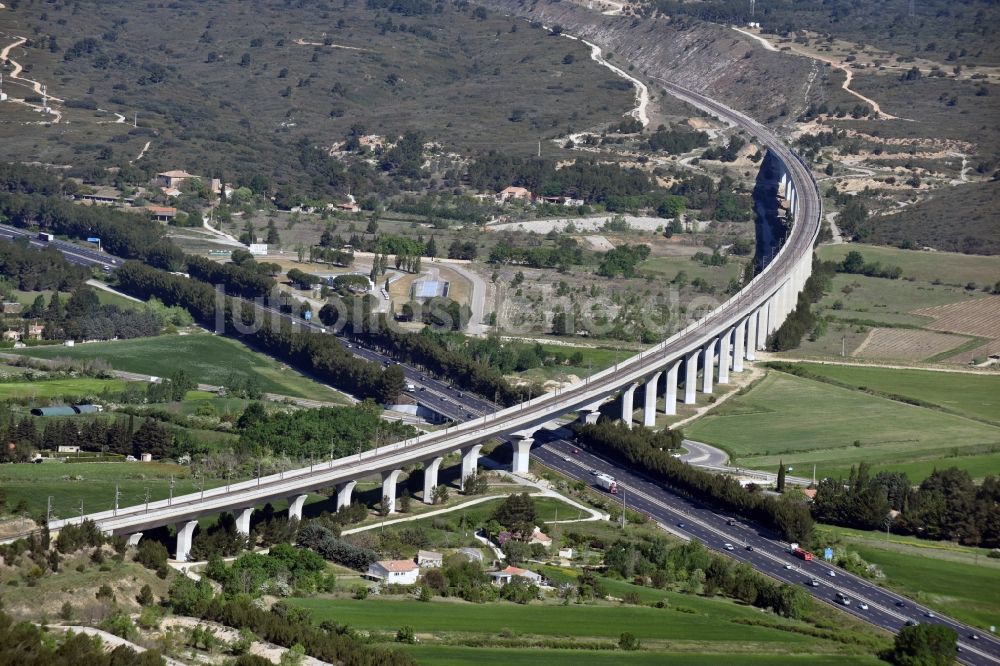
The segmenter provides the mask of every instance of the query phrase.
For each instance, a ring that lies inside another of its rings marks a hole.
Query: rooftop
[[[418,568],[416,564],[411,560],[386,560],[382,561],[377,561],[376,564],[387,571],[392,572],[406,572],[414,570]]]

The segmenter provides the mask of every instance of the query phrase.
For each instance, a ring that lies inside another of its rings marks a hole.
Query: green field
[[[48,497],[52,497],[54,516],[62,518],[79,515],[81,502],[86,513],[108,510],[114,507],[115,484],[118,484],[120,494],[119,507],[143,503],[148,488],[151,500],[165,499],[169,496],[170,477],[175,477],[174,496],[192,492],[199,488],[199,483],[190,477],[188,468],[165,463],[86,462],[80,463],[9,464],[0,466],[0,485],[6,490],[8,506],[14,506],[22,500],[26,502],[33,516],[45,513]],[[217,486],[225,481],[206,479],[205,488]]]
[[[866,561],[878,565],[887,577],[881,583],[958,619],[983,628],[1000,623],[1000,598],[997,594],[997,582],[1000,578],[1000,560],[986,558],[987,549],[968,548],[946,543],[923,541],[915,538],[892,535],[889,539],[877,533],[824,526],[819,527],[821,535],[839,542],[850,550],[858,552]]]
[[[417,633],[494,633],[502,628],[524,635],[564,637],[617,639],[622,631],[628,630],[642,639],[683,641],[695,639],[700,642],[736,643],[745,642],[807,645],[816,641],[810,637],[773,628],[750,626],[733,620],[762,616],[760,611],[723,601],[714,602],[711,615],[637,606],[573,605],[563,607],[535,604],[526,606],[508,603],[475,604],[446,600],[435,600],[430,603],[395,599],[365,599],[295,598],[290,603],[309,610],[315,620],[335,619],[360,629],[394,631],[402,626],[412,626]],[[689,598],[684,597],[685,607]],[[769,616],[769,620],[781,621]]]
[[[749,654],[715,653],[707,651],[702,653],[649,651],[624,652],[618,651],[482,648],[428,645],[414,645],[399,648],[414,656],[420,664],[431,666],[466,666],[472,663],[488,666],[507,666],[512,663],[521,666],[572,666],[585,663],[589,666],[616,666],[620,664],[640,666],[659,666],[663,664],[682,666],[714,666],[723,662],[753,665],[769,666],[776,663],[776,655]],[[831,666],[845,664],[885,664],[873,657],[836,655],[797,654],[793,652],[780,655],[780,664],[811,666]]]
[[[1000,275],[1000,256],[987,256],[962,254],[947,252],[932,252],[850,243],[851,244],[825,245],[817,249],[818,256],[823,260],[840,261],[852,250],[860,252],[867,262],[879,261],[883,264],[901,266],[904,277],[926,282],[940,281],[947,284],[958,284],[963,286],[970,281],[975,282],[980,286],[991,285],[995,283]]]
[[[286,366],[266,356],[255,353],[237,341],[206,333],[196,333],[182,336],[173,335],[122,341],[81,345],[75,347],[29,348],[16,351],[21,354],[41,358],[106,359],[115,370],[165,377],[182,368],[197,382],[224,386],[233,374],[244,380],[254,379],[264,392],[331,401],[343,400],[342,395],[291,370]]]
[[[985,296],[980,292],[970,292],[960,287],[863,276],[859,275],[838,274],[833,277],[832,287],[818,303],[824,314],[842,319],[871,320],[893,325],[923,326],[932,322],[932,318],[910,313],[914,310],[964,301]],[[834,303],[841,302],[842,309],[834,309]],[[844,292],[845,288],[849,288],[850,294]]]
[[[906,397],[934,404],[948,411],[986,420],[1000,421],[1000,375],[958,373],[824,364],[804,363],[800,366],[812,374],[821,375],[843,384]]]
[[[728,285],[730,280],[739,277],[743,270],[743,263],[732,258],[725,266],[707,266],[686,256],[661,256],[650,258],[640,263],[637,267],[639,271],[652,273],[672,281],[680,270],[687,274],[689,282],[697,278],[702,278],[710,285],[723,289]]]
[[[89,397],[96,398],[104,391],[119,392],[125,388],[125,380],[88,378],[68,378],[36,381],[14,382],[0,383],[0,400],[5,400],[13,398],[55,398],[70,397],[74,398]]]
[[[852,465],[864,460],[879,468],[894,469],[917,462],[944,467],[961,458],[955,456],[989,453],[990,460],[1000,458],[1000,428],[933,409],[909,405],[816,381],[772,371],[745,395],[735,396],[720,408],[685,428],[688,437],[724,447],[739,464],[756,469],[776,469],[780,461],[793,466],[804,476],[815,464],[818,477],[843,475]]]

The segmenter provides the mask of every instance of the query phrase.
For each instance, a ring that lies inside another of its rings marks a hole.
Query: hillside
[[[1000,181],[989,181],[981,183],[969,183],[939,190],[925,200],[892,213],[873,217],[870,221],[870,235],[865,240],[879,244],[927,246],[938,250],[976,254],[1000,254],[1000,239],[997,222],[997,203],[1000,199]]]
[[[762,50],[725,27],[696,21],[645,20],[626,16],[604,15],[567,1],[527,4],[513,0],[484,0],[481,4],[495,10],[553,26],[601,46],[617,61],[626,61],[638,72],[646,75],[654,88],[658,76],[726,102],[760,120],[776,119],[783,114],[794,116],[803,111],[820,86],[813,86],[816,75],[807,61],[782,53]],[[818,78],[824,82],[828,74],[823,72]]]
[[[503,145],[508,152],[534,153],[538,141],[618,118],[635,104],[632,86],[590,59],[587,47],[461,3],[401,2],[335,3],[322,0],[241,2],[234,0],[148,4],[122,0],[58,3],[24,0],[0,11],[0,49],[27,37],[29,41],[10,50],[10,58],[24,67],[23,76],[46,85],[59,120],[46,127],[42,116],[14,103],[0,105],[0,134],[5,158],[152,172],[184,168],[194,173],[239,176],[245,184],[255,173],[279,183],[301,185],[304,172],[312,175],[307,189],[317,196],[325,189],[357,192],[373,179],[360,164],[348,177],[321,163],[312,149],[328,150],[351,133],[396,136],[413,129],[448,150],[476,152]],[[40,96],[11,78],[12,63],[7,63],[4,89],[12,96],[40,106]],[[132,128],[133,113],[138,112],[138,128]]]

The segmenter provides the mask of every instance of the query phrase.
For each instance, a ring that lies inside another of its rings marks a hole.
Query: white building
[[[507,584],[515,577],[525,578],[528,582],[537,585],[542,585],[542,579],[541,575],[531,571],[508,565],[505,569],[493,572],[489,572],[489,575],[492,579],[493,584],[499,586],[503,586]]]
[[[368,571],[368,575],[383,581],[388,584],[409,585],[416,583],[419,575],[419,569],[416,563],[411,560],[386,560],[372,563],[369,567]]]

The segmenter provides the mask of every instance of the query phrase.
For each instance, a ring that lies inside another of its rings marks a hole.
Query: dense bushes
[[[69,263],[58,250],[48,247],[39,250],[31,247],[25,240],[11,243],[0,243],[0,273],[23,291],[70,291],[89,276],[89,272],[84,268]]]
[[[896,533],[913,535],[923,538],[957,541],[966,545],[993,548],[1000,547],[1000,479],[989,475],[978,488],[973,482],[968,472],[953,468],[935,471],[914,489],[905,473],[881,472],[871,477],[868,463],[861,463],[858,468],[852,468],[848,479],[825,479],[819,483],[813,507],[814,516],[822,522],[869,530],[883,529],[891,509],[901,512],[891,521],[891,529]]]
[[[274,278],[264,274],[253,266],[247,266],[230,262],[220,264],[207,258],[187,254],[187,270],[192,278],[214,285],[225,285],[228,292],[250,299],[267,296],[277,286]]]
[[[166,662],[157,650],[151,650],[139,653],[130,647],[122,645],[108,652],[100,642],[84,634],[73,634],[57,639],[45,633],[37,626],[29,622],[17,622],[10,616],[0,611],[0,656],[5,664],[18,664],[24,666],[43,666],[49,664],[76,664],[90,666],[164,666]]]
[[[327,587],[332,578],[325,575],[326,564],[322,557],[308,549],[297,549],[286,543],[273,545],[267,554],[245,553],[228,566],[217,555],[209,561],[205,571],[207,576],[221,584],[226,594],[244,594],[256,597],[264,593],[286,597],[294,591],[303,594],[310,594],[319,589]]]
[[[673,457],[669,448],[660,451],[646,429],[630,429],[619,422],[601,421],[596,424],[577,426],[576,431],[581,441],[651,476],[655,479],[696,497],[710,502],[780,532],[788,541],[806,541],[811,535],[813,524],[808,508],[802,503],[751,492],[745,489],[732,477],[701,471]],[[681,438],[679,433],[670,437]]]
[[[237,452],[258,456],[267,453],[282,454],[302,459],[312,456],[325,459],[332,455],[337,458],[369,449],[377,428],[388,441],[411,436],[416,433],[415,429],[399,422],[382,423],[379,417],[381,410],[371,402],[364,402],[356,406],[299,410],[292,412],[279,412],[265,416],[244,427],[237,448]]]
[[[184,252],[163,238],[163,228],[145,215],[101,207],[80,206],[68,201],[40,194],[0,193],[0,220],[17,227],[26,228],[36,225],[49,232],[78,239],[100,237],[104,249],[115,255],[127,258],[141,259],[155,266],[178,271],[184,264]]]
[[[299,546],[312,549],[328,560],[356,570],[367,571],[368,566],[377,560],[378,555],[375,551],[354,545],[337,537],[331,530],[316,522],[310,522],[301,527],[298,534],[297,541]]]

